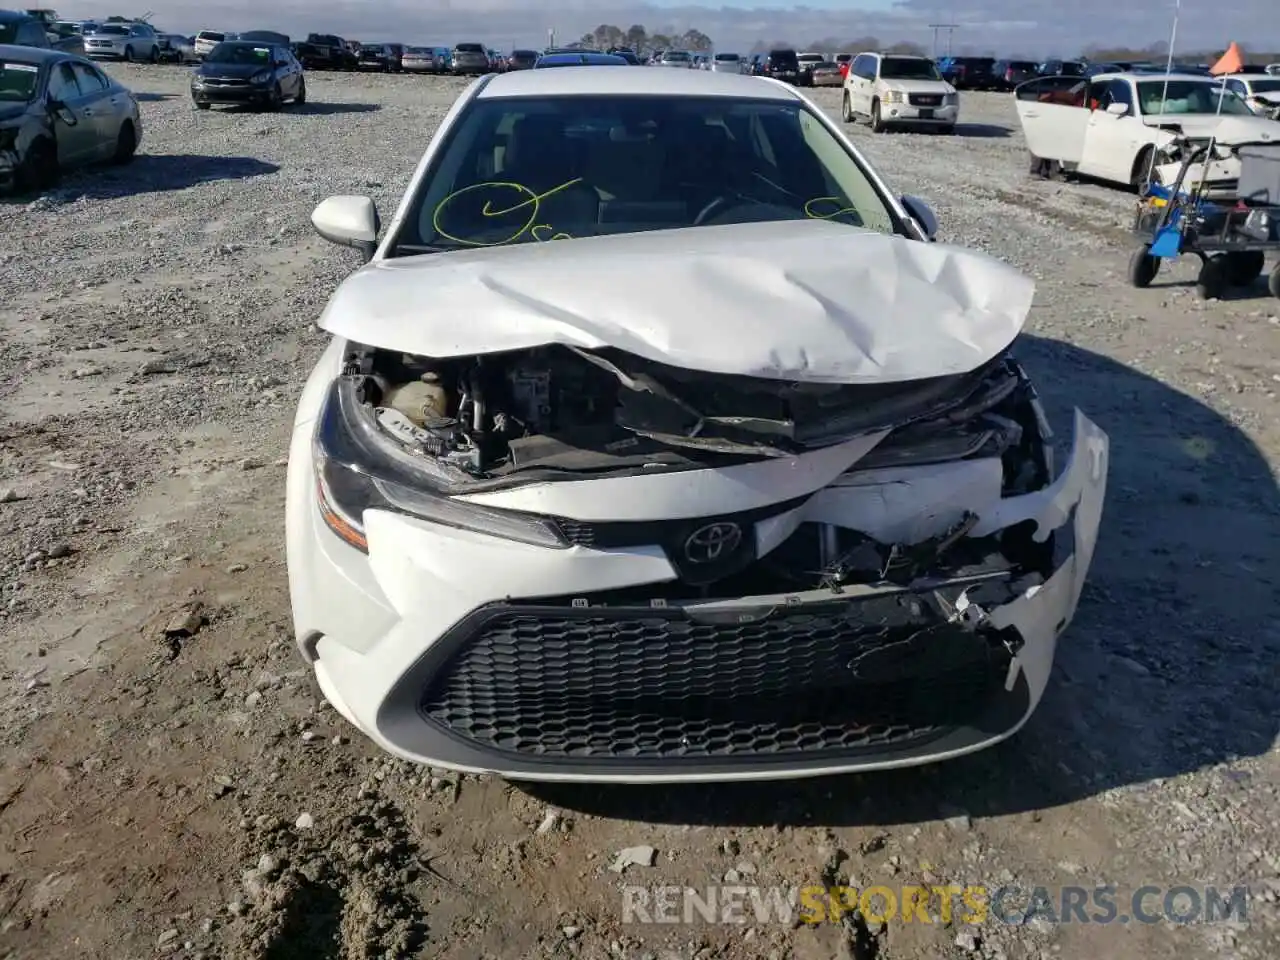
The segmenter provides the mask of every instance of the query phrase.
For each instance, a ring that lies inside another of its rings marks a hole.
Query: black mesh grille
[[[923,594],[869,601],[840,601],[780,607],[754,619],[741,608],[722,614],[717,622],[694,618],[681,608],[641,607],[614,609],[527,605],[492,608],[464,626],[455,655],[437,672],[421,700],[421,712],[431,722],[482,748],[510,754],[589,761],[650,759],[668,761],[858,753],[930,738],[972,720],[1002,690],[1010,655],[998,639],[951,626]]]

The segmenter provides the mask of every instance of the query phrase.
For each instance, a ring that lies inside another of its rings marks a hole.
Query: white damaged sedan
[[[1071,447],[1055,468],[1050,431],[1032,385],[1009,351],[1031,308],[1033,283],[997,260],[932,242],[932,216],[919,200],[897,200],[836,126],[794,88],[771,80],[699,71],[628,71],[588,67],[482,77],[464,93],[434,138],[386,230],[368,198],[334,197],[318,206],[312,221],[324,238],[364,250],[369,262],[340,285],[318,323],[334,337],[305,386],[294,426],[288,473],[288,565],[297,641],[327,700],[389,753],[423,763],[520,779],[646,782],[782,778],[923,764],[989,747],[1019,730],[1043,696],[1058,640],[1076,608],[1098,533],[1108,464],[1108,437],[1077,411]]]

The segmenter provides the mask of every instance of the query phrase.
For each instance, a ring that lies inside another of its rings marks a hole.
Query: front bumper
[[[266,85],[258,86],[245,84],[232,86],[220,85],[192,85],[191,90],[192,101],[199,103],[226,105],[245,104],[264,104],[269,102],[271,97],[271,87]]]
[[[881,116],[886,123],[907,124],[953,125],[957,122],[959,114],[959,104],[924,106],[907,103],[886,103],[881,103]]]
[[[298,642],[326,698],[352,723],[391,754],[432,765],[532,780],[654,782],[773,779],[917,765],[977,751],[1009,737],[1026,722],[1045,691],[1058,637],[1072,618],[1094,550],[1105,492],[1109,440],[1078,411],[1072,456],[1053,485],[1030,495],[1000,499],[998,460],[846,474],[799,505],[780,508],[755,523],[759,554],[768,555],[810,520],[871,532],[882,542],[916,542],[970,510],[981,518],[968,535],[980,538],[1031,520],[1038,540],[1070,545],[1043,582],[972,572],[906,588],[846,588],[787,594],[771,591],[714,602],[657,601],[674,570],[662,548],[639,545],[544,550],[370,510],[365,517],[369,556],[353,550],[327,530],[314,503],[310,423],[297,427],[290,456],[288,531],[290,583]]]

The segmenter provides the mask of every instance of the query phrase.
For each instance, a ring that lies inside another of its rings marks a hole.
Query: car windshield
[[[685,52],[673,51],[663,55],[663,60],[674,62],[682,62],[690,60],[690,54]]]
[[[466,53],[483,53],[484,51],[483,47],[478,44],[458,44],[455,48],[455,52]]]
[[[1209,81],[1149,80],[1138,83],[1140,108],[1143,114],[1199,114],[1252,115],[1252,110],[1240,97],[1220,85]]]
[[[736,62],[740,60],[740,57],[736,54],[716,54],[714,60],[721,62]]]
[[[911,57],[885,57],[881,59],[880,76],[883,79],[922,80],[941,80],[940,75],[933,61],[927,59]]]
[[[129,30],[125,27],[117,25],[104,25],[96,28],[93,32],[97,34],[106,35],[127,35]]]
[[[268,65],[271,59],[269,48],[255,45],[251,43],[229,42],[223,42],[215,46],[205,58],[206,63],[237,65],[252,65],[257,64]]]
[[[216,42],[222,42],[225,38],[224,34],[213,32],[203,31],[196,35],[200,39]]]
[[[822,219],[886,233],[895,231],[894,217],[862,168],[822,121],[801,103],[719,97],[611,96],[584,95],[571,97],[477,99],[449,134],[438,158],[407,206],[406,221],[394,240],[392,256],[730,223],[809,219]]]
[[[2,61],[0,65],[0,102],[28,102],[34,98],[38,86],[39,66],[30,63],[10,61]]]

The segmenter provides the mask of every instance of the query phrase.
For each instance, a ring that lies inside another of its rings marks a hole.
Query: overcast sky
[[[638,22],[653,32],[696,28],[711,36],[720,50],[746,50],[758,41],[784,40],[800,46],[821,38],[852,38],[873,35],[886,43],[909,39],[931,48],[934,34],[927,24],[942,22],[959,24],[952,37],[956,52],[988,50],[1005,54],[1071,55],[1089,43],[1146,44],[1169,39],[1175,0],[832,0],[812,0],[804,6],[787,7],[767,0],[737,0],[728,6],[695,6],[670,0],[634,4],[610,0],[281,0],[271,3],[249,0],[156,0],[138,10],[123,9],[117,0],[83,0],[59,5],[63,16],[98,17],[119,13],[138,16],[154,8],[153,22],[165,29],[188,33],[200,28],[233,30],[274,29],[296,36],[311,32],[329,32],[360,40],[394,40],[438,46],[473,40],[501,49],[545,45],[549,29],[555,29],[557,42],[569,42],[603,22],[625,27]],[[1234,39],[1258,49],[1280,50],[1280,0],[1182,0],[1179,48],[1220,47]]]

